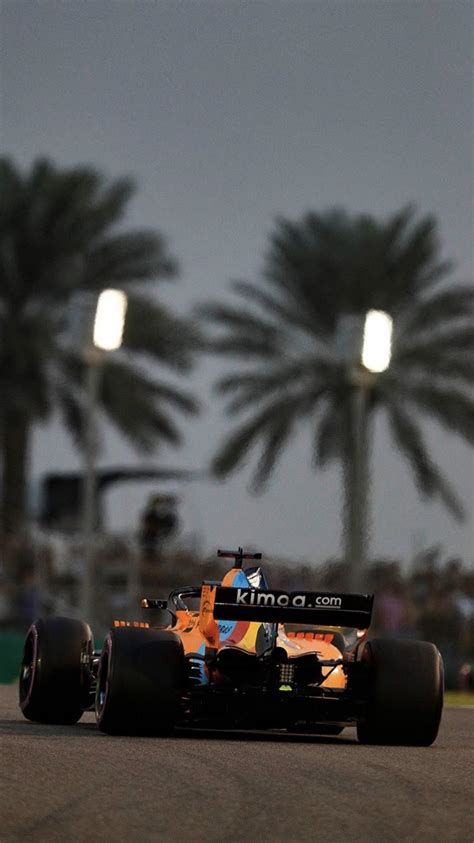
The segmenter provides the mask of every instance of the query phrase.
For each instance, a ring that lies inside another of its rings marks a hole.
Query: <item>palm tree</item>
[[[151,377],[147,363],[156,363],[183,373],[190,365],[196,338],[188,322],[175,317],[152,296],[152,282],[174,276],[177,268],[160,233],[123,228],[123,216],[135,189],[129,178],[109,180],[91,167],[58,168],[46,160],[37,160],[25,174],[10,159],[0,158],[0,452],[3,464],[2,528],[9,533],[19,528],[24,520],[30,438],[34,424],[58,410],[77,443],[82,444],[84,405],[84,360],[80,348],[71,348],[67,328],[70,301],[78,292],[96,296],[103,287],[120,286],[129,296],[123,355],[113,356],[104,363],[100,398],[101,407],[116,427],[139,449],[150,450],[160,439],[176,446],[181,441],[173,412],[195,413],[196,401],[176,386]]]
[[[395,340],[390,368],[365,387],[364,428],[367,442],[370,420],[378,410],[385,409],[396,446],[410,464],[420,493],[428,497],[438,496],[458,520],[463,515],[462,505],[429,453],[417,417],[425,414],[472,443],[474,439],[473,361],[474,339],[474,289],[470,286],[446,282],[451,265],[440,259],[436,221],[430,217],[418,217],[412,207],[406,207],[382,223],[369,215],[351,216],[339,209],[325,213],[308,213],[300,221],[277,220],[265,258],[262,284],[234,281],[235,303],[208,303],[200,308],[201,315],[218,331],[210,338],[210,346],[215,352],[241,358],[245,366],[220,379],[215,389],[228,400],[227,411],[232,417],[244,413],[244,420],[228,435],[212,461],[215,475],[222,478],[239,468],[254,445],[261,449],[253,476],[254,489],[263,489],[296,426],[305,421],[312,425],[312,462],[319,469],[338,459],[344,468],[346,543],[353,534],[354,502],[356,381],[350,376],[340,351],[340,327],[343,314],[365,315],[370,308],[384,310],[392,316],[395,326]]]

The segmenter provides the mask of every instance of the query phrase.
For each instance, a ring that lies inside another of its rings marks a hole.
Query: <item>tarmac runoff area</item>
[[[89,712],[76,727],[41,726],[24,720],[17,706],[17,687],[0,685],[0,843],[72,843],[147,843],[152,840],[167,843],[186,838],[195,843],[298,843],[324,841],[347,843],[426,843],[474,843],[474,709],[446,708],[437,742],[431,748],[367,747],[357,744],[354,730],[346,729],[340,737],[290,736],[283,733],[243,733],[183,732],[172,738],[114,738],[99,733]]]

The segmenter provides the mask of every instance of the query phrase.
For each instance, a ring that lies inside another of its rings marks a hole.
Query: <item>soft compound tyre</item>
[[[366,717],[357,724],[357,734],[360,743],[373,744],[430,746],[437,737],[443,705],[444,679],[442,658],[434,644],[428,642],[376,639],[365,644],[362,659],[366,662],[368,673],[368,699]]]
[[[28,631],[25,642],[19,682],[19,702],[21,710],[27,719],[40,723],[61,725],[77,723],[88,704],[88,697],[90,689],[90,675],[87,663],[93,651],[93,639],[90,627],[85,623],[79,620],[60,617],[36,620]]]
[[[185,684],[185,658],[181,639],[174,633],[149,629],[124,627],[112,629],[105,639],[99,669],[96,696],[96,717],[99,728],[107,734],[136,735],[170,734],[180,716],[182,695]]]

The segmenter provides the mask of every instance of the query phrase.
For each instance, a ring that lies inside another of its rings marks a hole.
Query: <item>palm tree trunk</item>
[[[1,438],[2,471],[1,528],[4,533],[11,534],[19,531],[23,526],[25,518],[27,491],[27,471],[29,451],[30,431],[30,421],[23,413],[13,410],[9,410],[3,416]]]
[[[368,390],[362,386],[353,386],[346,421],[344,467],[344,532],[345,558],[349,573],[348,591],[360,591],[365,587],[369,532],[369,433]]]

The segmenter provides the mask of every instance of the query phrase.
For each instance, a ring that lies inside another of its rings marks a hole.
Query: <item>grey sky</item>
[[[193,303],[225,291],[230,277],[256,277],[275,213],[296,217],[309,208],[322,209],[335,205],[387,215],[413,199],[422,211],[438,214],[445,252],[457,261],[456,279],[472,278],[473,183],[472,150],[472,3],[451,1],[343,2],[78,2],[3,2],[1,6],[1,148],[26,165],[42,153],[63,164],[91,161],[112,175],[133,173],[141,185],[128,222],[161,228],[181,263],[181,282],[159,288],[167,303],[185,312]],[[338,552],[340,536],[340,477],[336,469],[315,476],[309,469],[309,431],[286,453],[268,493],[257,498],[248,495],[246,470],[224,485],[200,484],[183,491],[186,529],[201,532],[206,549],[221,543],[256,542],[268,553],[320,559]],[[435,456],[463,496],[472,519],[459,528],[437,504],[422,505],[401,459],[392,450],[381,418],[375,444],[373,553],[407,557],[417,544],[443,542],[447,552],[472,557],[473,453],[452,436],[426,426]],[[209,387],[222,362],[203,362],[189,383],[200,393],[205,408],[201,420],[186,428],[186,446],[175,455],[164,451],[161,460],[195,466],[204,464],[225,428],[220,410]],[[34,472],[79,465],[67,439],[54,424],[37,435],[33,457]],[[110,523],[114,527],[132,526],[145,495],[144,487],[124,487],[109,496]],[[136,458],[116,435],[109,435],[104,461],[136,462]]]

